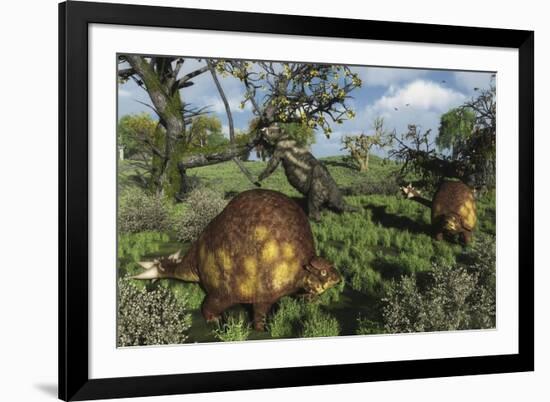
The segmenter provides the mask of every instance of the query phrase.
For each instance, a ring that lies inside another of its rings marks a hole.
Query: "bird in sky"
[[[396,107],[393,108],[395,109],[393,110],[398,111],[398,108]]]

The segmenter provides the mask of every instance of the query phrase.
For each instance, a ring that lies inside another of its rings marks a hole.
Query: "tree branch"
[[[225,108],[226,114],[228,119],[229,131],[230,143],[235,146],[234,124],[231,111],[230,106],[224,91],[218,78],[213,64],[212,64],[211,60],[207,60],[206,62],[223,103]],[[249,180],[252,184],[259,185],[256,179],[238,158],[234,156],[233,160],[237,165],[241,171]]]
[[[235,148],[228,149],[217,153],[193,155],[183,158],[177,165],[186,169],[211,165],[231,160],[235,158],[241,157],[246,154],[252,149],[253,145],[247,144],[246,146]]]
[[[178,89],[185,88],[183,87],[189,86],[194,84],[188,84],[188,81],[197,76],[207,71],[208,71],[208,65],[207,65],[198,69],[183,76],[181,79],[177,80],[177,85]]]
[[[136,72],[133,68],[129,67],[131,68],[120,69],[118,72],[118,75],[120,78],[127,79],[131,76],[137,73]]]

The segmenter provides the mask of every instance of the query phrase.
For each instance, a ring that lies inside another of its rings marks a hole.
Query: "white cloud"
[[[363,82],[363,85],[370,86],[385,86],[396,85],[400,83],[422,77],[428,73],[428,70],[407,69],[382,67],[367,67],[365,68],[358,68],[353,70],[359,73],[359,75]]]
[[[418,79],[399,87],[391,86],[382,97],[365,107],[364,112],[359,115],[358,127],[365,132],[371,132],[373,120],[377,117],[384,117],[385,127],[391,131],[395,129],[398,134],[406,132],[408,124],[416,124],[423,130],[431,129],[434,137],[438,131],[440,116],[450,109],[459,105],[466,99],[466,95],[453,89],[432,81]]]
[[[343,131],[336,131],[332,133],[328,139],[319,129],[316,135],[316,142],[311,146],[311,151],[315,156],[319,157],[345,154],[346,152],[341,149],[342,145],[341,140],[344,133]]]
[[[221,114],[226,114],[225,106],[222,100],[219,96],[210,96],[205,99],[205,105],[207,105],[209,111]],[[242,113],[251,110],[248,101],[245,105],[244,110],[240,106],[242,98],[240,97],[230,97],[226,94],[231,111],[233,114],[238,113]]]
[[[416,80],[401,88],[390,87],[387,93],[376,101],[373,107],[382,111],[386,111],[404,108],[410,108],[416,110],[431,111],[446,111],[452,106],[456,105],[463,101],[465,97],[464,94],[443,86],[432,81],[420,80]]]

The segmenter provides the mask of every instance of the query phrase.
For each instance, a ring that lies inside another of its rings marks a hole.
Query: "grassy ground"
[[[416,202],[404,199],[399,193],[398,184],[395,180],[398,165],[373,157],[369,171],[361,174],[340,157],[322,159],[338,185],[345,190],[347,203],[360,207],[360,212],[338,214],[328,211],[323,211],[321,221],[312,225],[318,253],[334,263],[345,278],[345,284],[328,292],[314,308],[286,297],[272,313],[270,319],[270,333],[259,333],[241,328],[251,340],[271,337],[306,336],[310,333],[325,335],[348,335],[360,333],[380,333],[383,327],[381,308],[386,287],[394,280],[398,280],[401,275],[429,271],[434,263],[453,264],[463,250],[463,246],[445,241],[435,241],[429,236],[430,210]],[[202,184],[224,192],[228,196],[255,187],[244,176],[233,161],[221,164],[194,169],[189,174],[198,177]],[[235,327],[213,328],[206,325],[200,316],[199,308],[202,295],[196,284],[165,284],[181,295],[193,292],[193,322],[188,341],[201,342],[225,339],[223,330],[231,334]],[[489,192],[478,200],[478,228],[474,238],[482,236],[495,236],[495,192]],[[281,166],[261,184],[263,188],[277,190],[294,197],[300,196],[288,183]],[[149,256],[164,255],[180,246],[169,236],[162,236],[153,240],[157,246],[147,250]],[[120,166],[120,183],[124,186],[131,185],[129,178],[130,169],[124,161]],[[242,310],[247,308],[241,306],[234,309],[230,323],[243,327]],[[245,162],[246,167],[256,176],[265,166],[264,161]],[[120,265],[128,264],[129,260],[123,260]]]

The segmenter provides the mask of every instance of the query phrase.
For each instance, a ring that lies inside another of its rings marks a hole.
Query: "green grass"
[[[318,254],[333,262],[346,281],[321,297],[314,310],[308,311],[303,301],[284,297],[268,318],[268,335],[274,338],[381,333],[384,327],[381,301],[392,281],[398,281],[402,276],[430,271],[434,265],[453,265],[464,252],[464,247],[455,243],[433,240],[430,234],[430,210],[419,203],[404,199],[399,193],[399,183],[395,180],[399,165],[372,156],[369,172],[360,173],[339,156],[322,159],[339,187],[345,189],[347,203],[360,208],[360,212],[338,214],[324,210],[320,222],[312,224]],[[235,163],[228,162],[189,170],[188,174],[197,176],[203,184],[230,196],[255,187],[240,171]],[[491,191],[478,200],[478,224],[474,238],[480,233],[495,238],[495,192]],[[165,237],[151,240],[156,248],[138,247],[139,251],[128,252],[133,257],[121,259],[121,269],[133,273],[139,253],[165,255],[182,246]],[[175,281],[160,281],[173,292],[177,299],[186,300],[194,310],[193,317],[200,317],[198,310],[205,293],[195,284],[185,284]],[[288,183],[281,166],[270,177],[262,182],[262,188],[280,191],[292,197],[301,197]],[[215,330],[205,327],[192,336],[193,341],[212,341],[221,336],[211,333]],[[265,162],[255,161],[244,164],[255,176],[267,166]],[[124,160],[121,165],[120,182],[130,185],[129,175],[132,171]],[[265,334],[261,335],[252,329],[247,339],[265,339]],[[226,328],[224,332],[231,332],[235,328]],[[184,212],[185,204],[177,208]],[[192,323],[202,328],[202,323]]]
[[[220,323],[218,327],[214,331],[214,336],[219,340],[225,342],[243,341],[248,339],[251,331],[251,325],[246,314],[239,312],[239,314],[227,314],[223,323]]]

